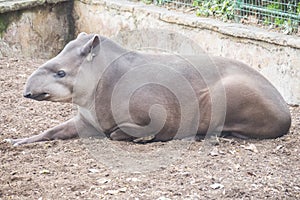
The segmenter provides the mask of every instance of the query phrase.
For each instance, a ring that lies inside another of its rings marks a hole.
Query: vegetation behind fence
[[[204,16],[208,17],[211,16],[219,18],[225,21],[235,21],[240,23],[251,24],[262,26],[267,28],[280,30],[286,34],[299,33],[300,31],[300,4],[299,0],[143,0],[144,2],[149,3],[155,3],[159,5],[171,6],[178,8],[187,8],[191,10],[195,11],[198,16]]]

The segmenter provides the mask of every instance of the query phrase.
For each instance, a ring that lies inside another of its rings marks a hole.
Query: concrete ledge
[[[159,20],[166,22],[195,28],[204,29],[215,31],[226,35],[235,37],[239,38],[243,38],[266,42],[283,46],[289,46],[294,47],[300,49],[300,38],[297,36],[285,35],[281,33],[274,32],[268,31],[266,29],[240,24],[223,22],[221,21],[209,18],[203,18],[190,14],[179,12],[173,10],[171,11],[165,8],[152,5],[146,5],[142,3],[136,3],[127,1],[119,0],[103,0],[94,1],[80,0],[83,2],[91,4],[100,4],[105,5],[111,9],[116,9],[121,11],[138,12],[140,10],[149,14],[150,15],[157,15]]]
[[[186,14],[177,13],[166,11],[161,11],[164,12],[160,17],[160,20],[170,23],[174,23],[180,25],[188,26],[190,27],[211,30],[225,35],[232,36],[238,38],[242,38],[260,41],[267,42],[272,44],[276,44],[282,46],[288,46],[298,48],[300,49],[300,40],[298,36],[283,35],[283,34],[275,32],[271,32],[264,29],[240,24],[226,23],[212,19],[206,18],[202,18]]]
[[[52,4],[67,1],[69,0],[0,0],[0,13],[4,13],[14,11],[26,9],[35,7],[41,5],[43,5],[47,3]]]

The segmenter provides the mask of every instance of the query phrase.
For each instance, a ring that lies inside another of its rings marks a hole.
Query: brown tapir
[[[241,62],[220,57],[210,57],[206,55],[192,56],[184,56],[160,54],[147,54],[126,50],[111,40],[96,34],[81,33],[75,40],[70,42],[58,55],[41,66],[29,77],[25,88],[24,97],[40,101],[66,102],[78,104],[78,114],[73,118],[38,135],[27,138],[9,140],[12,144],[16,145],[56,139],[68,139],[80,136],[97,135],[103,135],[115,140],[124,140],[135,141],[140,138],[151,141],[167,141],[175,138],[179,139],[192,136],[223,133],[230,134],[244,138],[255,138],[259,139],[279,137],[287,133],[291,123],[291,118],[289,110],[284,100],[277,90],[264,77],[254,70]]]

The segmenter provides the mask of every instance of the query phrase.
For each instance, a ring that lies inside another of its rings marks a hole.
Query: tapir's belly
[[[91,126],[101,133],[103,132],[102,126],[101,128],[97,115],[97,114],[94,108],[94,107],[89,108],[79,107],[78,106],[78,111],[80,114],[80,115],[84,122],[85,121],[88,126]]]

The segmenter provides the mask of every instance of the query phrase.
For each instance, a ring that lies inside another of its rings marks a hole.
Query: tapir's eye
[[[66,75],[65,71],[61,70],[60,70],[55,74],[59,77],[62,78]]]

